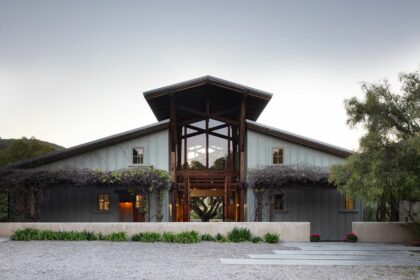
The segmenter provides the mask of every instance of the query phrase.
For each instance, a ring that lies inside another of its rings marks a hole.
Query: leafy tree
[[[215,169],[219,170],[227,168],[226,167],[226,158],[224,157],[220,157],[215,160],[213,164],[210,168],[211,169]]]
[[[7,147],[0,150],[0,167],[16,161],[27,159],[45,154],[54,151],[55,149],[51,144],[47,144],[32,137],[30,139],[23,137],[22,139],[12,140],[11,144]],[[8,215],[8,198],[6,194],[0,192],[0,221],[6,219]]]
[[[392,220],[396,222],[399,218],[399,202],[403,200],[413,203],[420,200],[420,71],[400,75],[400,81],[402,85],[400,95],[392,92],[389,84],[386,80],[377,84],[371,84],[363,83],[362,88],[365,94],[364,100],[360,100],[355,97],[345,101],[345,105],[348,117],[347,123],[351,127],[362,125],[366,130],[366,134],[360,139],[359,150],[348,158],[345,162],[331,167],[329,180],[337,185],[340,191],[361,199],[367,202],[373,202],[377,203],[376,219],[380,221]],[[409,213],[413,220],[415,213]]]
[[[221,206],[223,201],[223,197],[195,197],[191,199],[190,204],[191,209],[198,215],[202,222],[207,222],[211,219],[215,218],[219,213],[221,208],[219,207]]]
[[[7,148],[1,151],[0,152],[0,166],[5,165],[9,163],[21,160],[27,159],[38,156],[55,151],[55,149],[49,144],[44,143],[32,137],[30,139],[23,137],[22,139],[14,140],[12,144]]]

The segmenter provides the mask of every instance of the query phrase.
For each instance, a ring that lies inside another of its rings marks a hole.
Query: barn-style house
[[[340,194],[327,180],[329,166],[340,162],[350,155],[351,151],[257,123],[258,118],[272,97],[270,93],[209,76],[199,78],[144,92],[144,96],[157,119],[157,123],[101,139],[36,158],[12,164],[3,169],[3,177],[14,173],[17,181],[32,172],[40,179],[54,174],[62,179],[51,179],[48,188],[36,196],[40,202],[35,221],[47,222],[133,222],[156,221],[189,222],[198,216],[204,221],[215,219],[226,221],[310,221],[312,233],[320,233],[323,239],[336,240],[351,230],[351,222],[363,219],[361,203]],[[166,187],[153,188],[159,180],[151,179],[139,181],[139,177],[154,174],[162,169],[168,178]],[[10,201],[20,196],[9,187]],[[26,179],[26,186],[41,184]],[[26,175],[19,175],[20,170],[24,170]]]

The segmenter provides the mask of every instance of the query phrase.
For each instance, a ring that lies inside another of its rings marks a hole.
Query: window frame
[[[101,192],[97,194],[97,211],[100,212],[110,212],[111,210],[111,198],[110,193],[102,192]],[[106,210],[105,203],[108,202],[108,206]],[[102,210],[101,207],[101,195],[102,197]],[[106,201],[105,197],[107,196],[108,197],[108,201]]]
[[[273,194],[273,206],[272,210],[278,212],[288,212],[287,208],[287,204],[286,195],[285,193],[280,191]],[[283,209],[279,209],[275,208],[276,204],[276,196],[278,196],[281,195],[283,196],[282,200],[283,200],[282,206],[283,204]]]
[[[271,164],[275,166],[279,166],[284,164],[284,160],[285,150],[283,147],[272,147],[271,152]],[[281,159],[282,159],[281,163],[274,163],[274,151],[277,150],[281,150]]]
[[[131,147],[130,152],[130,164],[133,166],[140,166],[145,165],[145,148],[144,146],[140,146],[138,147]],[[134,163],[134,158],[135,158],[134,154],[134,150],[138,150],[136,149],[141,149],[143,151],[142,154],[142,162],[140,163]]]

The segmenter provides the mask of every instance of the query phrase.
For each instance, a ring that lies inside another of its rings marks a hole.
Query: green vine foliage
[[[116,170],[118,171],[84,170],[57,170],[35,169],[10,169],[0,173],[0,193],[12,194],[13,201],[9,201],[9,206],[14,205],[10,211],[16,218],[13,220],[26,221],[36,221],[38,217],[40,206],[43,201],[43,195],[44,191],[57,187],[74,186],[82,188],[93,186],[126,187],[132,193],[140,193],[148,196],[152,193],[156,193],[159,198],[164,191],[170,188],[171,184],[168,172],[150,167],[139,167],[139,168]],[[162,202],[157,205],[157,213],[162,213]]]
[[[304,185],[314,185],[312,184],[327,186],[333,186],[328,181],[328,177],[329,173],[327,169],[309,165],[283,165],[279,166],[267,166],[263,168],[250,170],[248,174],[248,183],[253,189],[255,196],[255,204],[254,221],[262,221],[262,211],[264,207],[263,198],[265,193],[269,193],[269,221],[271,218],[272,196],[273,190],[280,190],[285,187]]]

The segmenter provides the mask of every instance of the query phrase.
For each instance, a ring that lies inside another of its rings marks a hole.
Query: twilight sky
[[[211,75],[274,93],[273,97],[258,122],[349,149],[356,149],[361,130],[353,130],[347,127],[343,99],[362,95],[360,81],[377,82],[387,77],[396,89],[400,89],[397,78],[399,72],[417,70],[420,66],[420,1],[353,1],[109,1],[0,1],[0,138],[34,137],[68,147],[152,123],[156,120],[142,95],[144,91],[205,75]]]

